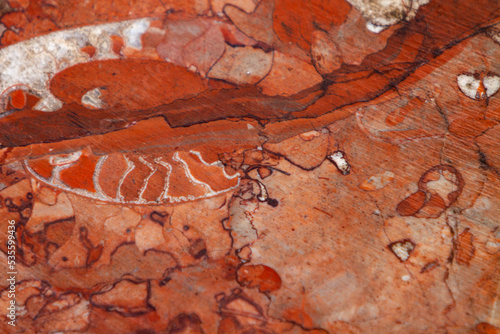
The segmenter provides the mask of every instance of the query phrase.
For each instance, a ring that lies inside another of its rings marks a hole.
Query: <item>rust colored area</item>
[[[334,26],[338,26],[344,22],[351,8],[349,4],[345,1],[339,0],[334,0],[320,1],[316,0],[310,1],[293,1],[279,0],[274,2],[273,23],[273,27],[279,39],[286,43],[293,43],[309,53],[313,32],[317,30],[329,31]]]
[[[122,48],[124,47],[124,42],[122,37],[113,35],[112,37],[111,35],[112,46],[112,50],[116,55],[121,56],[122,52]]]
[[[5,32],[1,40],[2,45],[9,45],[30,38],[54,31],[92,24],[114,22],[133,18],[148,17],[161,17],[171,10],[182,12],[186,17],[193,17],[208,9],[208,2],[191,0],[186,1],[168,0],[159,6],[157,2],[151,1],[141,2],[137,1],[127,2],[104,2],[96,0],[85,2],[64,2],[59,0],[40,2],[35,0],[7,1],[9,7],[17,11],[6,15],[17,15],[22,16],[22,20],[15,18],[8,18],[12,23],[9,28],[15,28]]]
[[[424,191],[418,191],[408,197],[403,201],[399,203],[396,210],[400,215],[405,216],[410,216],[418,212],[424,205],[426,201],[426,195]]]
[[[500,328],[494,326],[488,323],[483,322],[476,325],[476,332],[479,334],[495,334],[500,333]]]
[[[406,78],[423,65],[453,46],[461,36],[477,34],[476,26],[491,24],[494,17],[488,9],[488,2],[483,3],[478,3],[471,7],[463,3],[464,10],[447,10],[441,1],[435,1],[428,6],[424,6],[419,14],[425,18],[425,24],[420,20],[413,20],[406,26],[396,31],[387,41],[386,47],[379,51],[368,55],[361,65],[343,68],[328,75],[322,87],[311,87],[312,92],[325,95],[318,99],[318,95],[311,96],[306,90],[296,97],[283,99],[269,99],[252,91],[224,92],[202,96],[184,103],[170,105],[167,110],[171,108],[181,109],[184,117],[180,120],[173,113],[166,116],[173,127],[192,125],[224,118],[248,116],[256,118],[279,119],[281,131],[286,131],[288,118],[316,117],[333,112],[337,109],[361,101],[367,101],[381,95]],[[81,119],[79,123],[85,130],[76,136],[82,136],[91,133],[102,133],[125,127],[126,124],[113,123],[112,125],[98,127],[89,121],[87,115],[81,114],[73,116],[74,107],[70,113],[59,113],[57,122],[64,128],[77,117]],[[27,139],[9,134],[4,118],[0,125],[3,135],[2,145],[14,146],[27,143]],[[75,136],[73,132],[57,131],[58,135],[52,141]],[[224,108],[216,107],[213,101],[221,99],[227,102]],[[97,119],[106,121],[109,117],[109,113],[95,114]],[[136,116],[140,119],[151,115],[151,111],[141,115],[129,115],[131,122]],[[423,35],[423,31],[430,26],[433,35]],[[24,119],[24,123],[30,123],[37,118],[31,117]],[[148,94],[145,101],[158,99]],[[445,19],[435,13],[448,13]],[[281,108],[273,108],[277,103],[281,104]],[[194,50],[188,55],[197,55]],[[184,66],[188,66],[193,61],[188,61]],[[452,35],[442,31],[453,31]],[[240,109],[244,104],[246,111]],[[89,89],[98,87],[94,84]],[[193,41],[198,40],[192,35]],[[217,114],[212,108],[217,108]]]
[[[81,189],[86,190],[91,192],[95,192],[93,180],[96,165],[98,161],[97,157],[93,156],[88,156],[84,154],[78,161],[67,168],[63,169],[60,173],[60,180],[65,184],[70,187],[74,189]]]
[[[48,157],[42,157],[44,158],[35,159],[30,161],[29,163],[29,167],[37,174],[47,179],[51,177],[53,173],[53,170],[55,166],[50,163],[50,158]]]
[[[215,63],[224,53],[224,38],[220,27],[221,23],[216,21],[199,18],[199,19],[187,21],[176,21],[166,22],[165,27],[165,33],[162,40],[157,47],[158,55],[163,59],[167,59],[175,64],[184,66],[202,74],[206,74]]]
[[[95,54],[96,53],[96,49],[95,47],[91,45],[86,45],[88,46],[85,46],[80,50],[86,53],[92,58]]]
[[[258,288],[259,291],[265,293],[272,292],[281,288],[281,279],[277,272],[271,268],[267,266],[263,265],[247,265],[240,268],[237,273],[239,282],[244,286],[251,288]]]
[[[201,184],[197,184],[191,181],[188,176],[181,171],[185,168],[182,162],[176,161],[172,161],[173,170],[171,174],[171,188],[170,194],[173,196],[178,197],[191,195],[197,197],[203,196],[207,191],[206,187]]]
[[[178,99],[187,98],[200,93],[206,89],[206,81],[182,67],[176,66],[165,62],[132,60],[112,60],[100,62],[94,62],[73,67],[61,72],[52,79],[50,84],[53,94],[65,103],[74,103],[81,104],[82,96],[89,91],[98,88],[101,92],[101,99],[108,108],[121,112],[143,110],[170,103]],[[82,76],[86,77],[85,81],[78,80]]]
[[[202,183],[208,184],[214,186],[211,187],[213,191],[218,192],[223,190],[229,188],[236,186],[238,182],[237,178],[228,179],[226,178],[221,179],[221,174],[225,173],[220,167],[208,165],[206,162],[201,160],[202,158],[196,154],[184,152],[179,152],[179,157],[188,167],[191,175]]]
[[[465,184],[463,177],[453,166],[447,165],[437,165],[425,172],[420,178],[418,185],[419,190],[406,198],[398,204],[396,210],[401,216],[431,217],[438,217],[442,213],[456,201],[462,192]]]
[[[128,167],[128,174],[125,170],[121,176],[121,187],[119,187],[119,195],[123,196],[125,201],[132,201],[135,199],[139,198],[146,179],[151,174],[153,170],[147,164],[142,162],[138,157],[128,157],[126,161],[130,164]],[[106,178],[105,173],[102,178]]]
[[[27,99],[26,93],[22,90],[16,90],[11,93],[10,94],[10,103],[14,109],[21,109],[26,105]]]
[[[95,293],[90,298],[91,303],[97,307],[131,316],[149,312],[151,307],[148,304],[148,293],[149,287],[146,282],[133,282],[135,281],[125,279],[114,284],[111,287]]]
[[[87,0],[0,0],[0,249],[3,265],[0,280],[0,333],[171,333],[228,334],[499,333],[500,324],[499,291],[500,230],[500,4],[497,0],[415,1],[383,0]]]
[[[99,174],[99,180],[98,178],[99,185],[103,190],[108,197],[115,198],[118,194],[118,190],[124,174],[127,170],[129,165],[128,166],[127,160],[124,155],[116,154],[112,154],[107,157],[102,166],[102,168]]]
[[[457,239],[457,243],[456,248],[457,246],[456,260],[458,264],[465,265],[469,265],[475,254],[476,249],[473,242],[474,241],[474,237],[469,228],[466,228],[462,233],[458,235]]]
[[[154,201],[160,197],[164,193],[165,187],[165,181],[168,177],[171,171],[164,166],[157,166],[157,170],[153,172],[151,176],[148,175],[149,179],[148,180],[148,185],[144,192],[143,191],[142,197],[147,201]]]

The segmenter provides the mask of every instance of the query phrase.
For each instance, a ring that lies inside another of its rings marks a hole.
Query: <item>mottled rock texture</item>
[[[0,333],[256,333],[438,333],[471,334],[500,333],[500,2],[496,0],[404,0],[400,1],[358,0],[89,0],[3,0],[0,9]],[[7,310],[11,302],[8,272],[15,271],[15,326],[10,325]]]

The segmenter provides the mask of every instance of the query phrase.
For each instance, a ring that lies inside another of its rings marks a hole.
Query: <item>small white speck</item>
[[[367,22],[366,27],[368,30],[372,32],[377,34],[381,32],[387,28],[387,26],[373,24],[372,22]]]
[[[410,276],[409,275],[405,275],[401,277],[402,280],[406,282],[410,280]]]
[[[393,252],[400,260],[400,261],[404,262],[408,260],[412,251],[414,250],[415,246],[411,241],[407,240],[400,240],[402,241],[398,241],[391,244],[390,247]]]
[[[348,175],[350,172],[350,166],[346,159],[345,160],[344,153],[341,151],[337,151],[327,157],[331,162],[335,164],[339,171],[344,175]]]

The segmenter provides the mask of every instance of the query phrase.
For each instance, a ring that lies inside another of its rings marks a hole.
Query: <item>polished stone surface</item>
[[[1,333],[257,333],[500,333],[500,92],[500,3],[496,0],[458,1],[432,0],[395,1],[369,0],[88,0],[0,0],[0,305]],[[16,327],[9,325],[5,310],[9,307],[8,254],[15,249]],[[15,247],[9,248],[9,221],[15,221]]]

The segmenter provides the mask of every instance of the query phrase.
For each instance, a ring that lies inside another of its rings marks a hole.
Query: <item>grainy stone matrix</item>
[[[370,0],[91,0],[87,1],[37,0],[0,0],[0,268],[7,267],[9,231],[15,231],[15,327],[9,324],[6,311],[11,299],[5,268],[0,276],[0,332],[5,333],[403,333],[500,334],[500,228],[498,220],[500,213],[500,3],[496,0],[414,0],[392,1]]]

